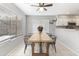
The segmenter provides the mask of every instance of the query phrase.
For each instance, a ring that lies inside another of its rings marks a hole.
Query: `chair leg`
[[[24,55],[27,47],[27,44],[25,46],[24,53]]]
[[[55,52],[56,54],[56,47],[54,42],[54,46]]]

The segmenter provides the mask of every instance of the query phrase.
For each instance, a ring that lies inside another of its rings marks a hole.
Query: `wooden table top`
[[[37,43],[42,42],[53,42],[52,38],[51,38],[44,32],[41,33],[37,32],[33,34],[28,40],[29,42],[33,42]]]

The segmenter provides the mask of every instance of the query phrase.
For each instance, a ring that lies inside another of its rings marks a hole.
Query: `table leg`
[[[41,56],[49,56],[49,43],[46,43],[46,53],[43,53],[42,50],[42,42],[39,43],[40,48],[39,51],[41,52],[37,53],[34,53],[34,49],[35,43],[32,43],[31,48],[32,46],[32,56],[38,56],[36,55]]]
[[[40,51],[39,49],[40,53],[42,53],[42,42],[39,43],[40,47]]]
[[[34,53],[34,44],[33,42],[31,46],[32,48],[32,56]]]
[[[27,44],[25,46],[24,53],[24,55],[27,48]]]
[[[49,56],[49,43],[47,43],[46,50],[47,55]]]

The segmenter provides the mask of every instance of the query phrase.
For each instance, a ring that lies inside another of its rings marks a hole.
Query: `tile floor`
[[[69,48],[64,47],[64,45],[62,45],[57,39],[56,46],[57,51],[56,54],[52,46],[50,46],[49,51],[49,56],[75,56],[77,55],[68,49]],[[24,43],[22,43],[22,44],[18,46],[9,53],[8,56],[32,56],[32,55],[31,52],[32,54],[31,48],[31,47],[32,46],[28,45],[25,55],[24,52]]]

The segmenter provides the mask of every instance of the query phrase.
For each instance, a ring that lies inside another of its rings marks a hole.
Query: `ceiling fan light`
[[[44,11],[44,7],[40,7],[39,11],[42,12]]]
[[[42,12],[47,11],[47,9],[43,7],[39,7],[37,10],[37,11]]]
[[[36,11],[40,11],[40,8],[37,8]]]

